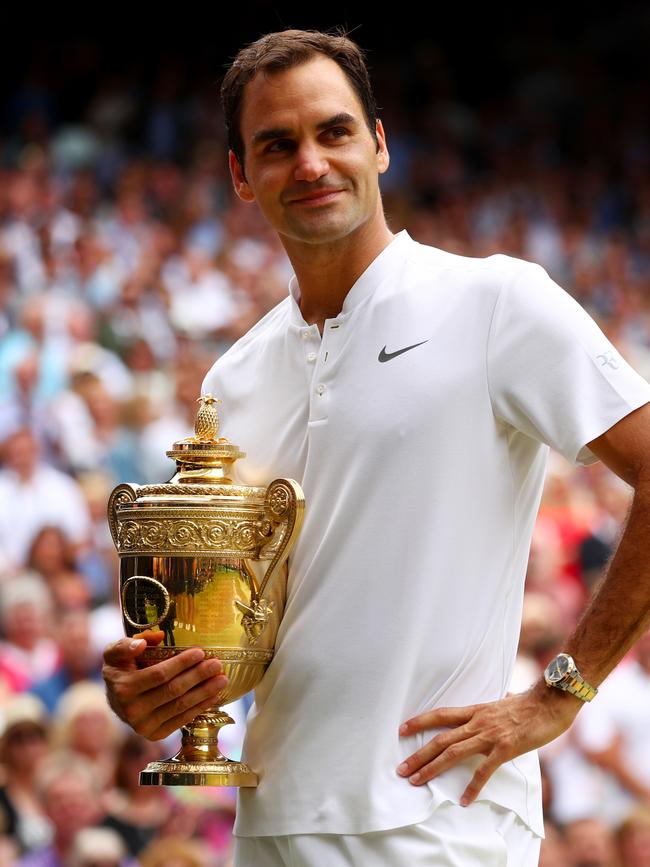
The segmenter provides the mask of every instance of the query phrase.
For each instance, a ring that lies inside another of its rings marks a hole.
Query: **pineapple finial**
[[[195,424],[195,438],[200,442],[210,442],[216,440],[219,429],[219,420],[217,410],[214,404],[222,402],[211,394],[204,394],[197,400],[201,405],[197,413]]]

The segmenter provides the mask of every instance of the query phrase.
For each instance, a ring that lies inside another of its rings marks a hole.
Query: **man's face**
[[[318,56],[303,64],[279,73],[258,75],[245,86],[241,118],[241,132],[245,149],[245,179],[232,150],[229,155],[231,173],[236,192],[245,201],[256,201],[263,215],[285,240],[291,239],[303,244],[319,244],[335,241],[346,236],[369,220],[383,218],[377,178],[388,168],[389,160],[382,124],[377,120],[379,151],[367,125],[361,103],[341,68],[328,57]],[[317,193],[325,193],[325,197],[304,200]]]

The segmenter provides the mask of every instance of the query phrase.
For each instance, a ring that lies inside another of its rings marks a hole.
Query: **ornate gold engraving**
[[[210,485],[206,484],[201,486],[200,490],[194,490],[188,491],[186,487],[175,484],[140,485],[138,492],[139,497],[163,496],[180,497],[191,494],[195,496],[208,497],[223,497],[236,498],[244,500],[253,500],[257,498],[264,499],[264,488],[240,485]]]
[[[274,651],[254,648],[227,648],[203,648],[206,658],[217,658],[224,662],[267,665],[273,659]],[[186,648],[180,648],[160,646],[156,647],[148,647],[142,655],[150,662],[157,662],[170,658]]]
[[[249,519],[236,521],[219,518],[186,518],[166,519],[150,518],[143,515],[137,518],[118,521],[117,534],[117,547],[120,554],[145,554],[153,552],[159,555],[168,554],[204,554],[217,553],[234,556],[255,556],[260,543],[265,540],[258,521]]]

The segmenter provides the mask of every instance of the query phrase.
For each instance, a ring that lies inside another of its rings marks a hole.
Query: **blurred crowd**
[[[107,708],[100,675],[101,649],[123,633],[117,598],[117,562],[105,515],[107,497],[116,483],[166,481],[174,471],[165,449],[192,432],[201,380],[216,357],[286,295],[292,270],[282,246],[256,210],[231,193],[217,87],[201,86],[185,98],[169,70],[160,69],[145,107],[133,81],[118,74],[103,79],[78,122],[57,121],[55,96],[36,64],[12,98],[0,139],[0,865],[177,865],[220,867],[229,863],[235,791],[138,787],[138,771],[149,761],[172,753],[174,739],[152,744],[131,733]],[[589,311],[636,370],[650,379],[650,143],[643,85],[604,91],[602,73],[580,67],[532,67],[510,91],[470,107],[458,98],[443,56],[421,50],[409,60],[422,72],[417,89],[385,63],[374,71],[392,164],[380,183],[391,230],[406,228],[414,239],[471,257],[501,252],[538,262]],[[566,735],[541,750],[547,827],[541,867],[648,867],[650,860],[650,633],[612,673]],[[574,468],[553,452],[530,557],[520,646],[512,691],[526,689],[562,645],[607,565],[631,501],[632,490],[601,464]],[[237,759],[248,700],[240,701],[223,746]]]

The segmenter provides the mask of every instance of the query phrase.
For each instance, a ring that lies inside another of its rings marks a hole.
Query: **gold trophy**
[[[181,728],[182,744],[180,751],[168,760],[150,763],[140,774],[140,785],[197,785],[256,786],[258,778],[245,763],[227,759],[218,748],[218,729],[234,720],[219,707],[239,698],[258,684],[273,656],[275,640],[286,600],[287,558],[297,538],[303,519],[304,497],[300,486],[291,479],[277,478],[265,488],[240,485],[231,480],[233,463],[246,455],[225,438],[217,438],[219,423],[213,395],[204,395],[196,418],[195,436],[175,443],[166,454],[176,460],[177,472],[167,484],[150,485],[120,484],[113,491],[108,502],[108,522],[120,560],[120,597],[125,631],[128,637],[150,630],[164,634],[157,646],[148,646],[142,654],[143,663],[150,666],[191,646],[200,646],[208,657],[219,657],[229,681],[212,707]]]

